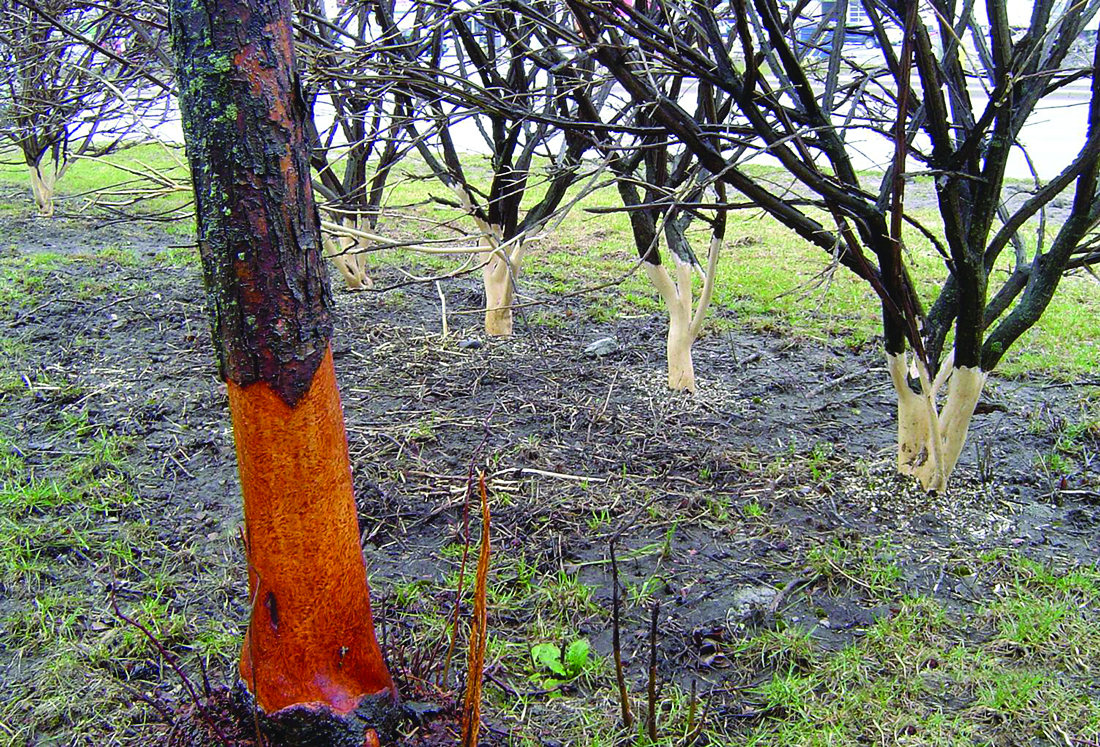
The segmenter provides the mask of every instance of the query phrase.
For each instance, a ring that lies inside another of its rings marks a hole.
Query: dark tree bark
[[[856,62],[842,49],[844,3],[833,4],[807,44],[803,34],[813,17],[808,3],[784,4],[769,0],[733,0],[729,5],[674,1],[626,5],[613,0],[566,0],[588,49],[630,95],[638,109],[694,155],[702,167],[867,282],[882,301],[883,345],[899,400],[899,469],[942,491],[961,451],[986,377],[1010,345],[1040,318],[1067,270],[1095,263],[1100,256],[1100,209],[1096,209],[1100,147],[1100,90],[1093,65],[1076,71],[1066,62],[1071,47],[1100,8],[1095,2],[1064,5],[1051,0],[1035,0],[1027,33],[1014,41],[1004,2],[987,2],[985,23],[975,19],[973,1],[859,0],[882,54],[878,62]],[[1092,77],[1088,135],[1075,160],[1044,185],[1037,176],[1033,197],[1010,210],[1004,199],[1005,172],[1023,127],[1043,98],[1086,76]],[[907,267],[903,222],[929,241],[944,259],[946,277],[926,314]],[[857,130],[895,144],[895,158],[876,190],[854,167],[846,138]],[[733,100],[728,116],[711,123],[681,106],[682,95],[659,87],[658,74],[682,79],[684,90],[709,84]],[[931,225],[903,210],[904,180],[918,172],[935,177],[940,221]],[[1071,212],[1047,248],[1044,228],[1030,251],[1021,229],[1059,194],[1074,194]],[[799,189],[758,180],[744,168],[746,152],[764,151],[779,162]],[[1000,282],[997,260],[1010,242],[1016,251],[1008,282]],[[830,48],[829,64],[818,64],[810,51],[823,32]],[[973,38],[980,66],[959,51],[963,38]],[[918,372],[921,391],[915,393],[909,379],[910,363]],[[724,12],[729,35],[723,36],[715,12]],[[968,91],[987,88],[985,104]]]
[[[240,659],[241,680],[271,723],[318,723],[331,733],[315,743],[364,744],[364,732],[397,696],[374,635],[342,414],[330,347],[332,327],[331,302],[320,243],[319,221],[312,193],[303,105],[294,68],[289,0],[171,0],[171,20],[187,146],[195,192],[200,250],[221,373],[227,383],[244,501],[252,617]]]

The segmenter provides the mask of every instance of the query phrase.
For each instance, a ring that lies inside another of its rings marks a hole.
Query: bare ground
[[[1095,387],[993,379],[971,432],[971,442],[947,494],[928,496],[893,471],[893,400],[880,352],[737,331],[708,336],[696,345],[697,395],[672,394],[663,386],[663,319],[646,317],[593,323],[587,297],[549,299],[560,321],[549,325],[521,316],[512,340],[484,340],[477,329],[480,294],[472,279],[445,285],[452,335],[441,337],[439,298],[433,286],[412,285],[390,294],[337,292],[339,323],[334,349],[344,402],[365,545],[388,654],[403,688],[433,677],[442,660],[442,625],[453,604],[468,468],[472,462],[487,470],[493,516],[494,572],[487,693],[490,733],[514,743],[599,743],[584,736],[614,733],[615,696],[610,667],[608,540],[618,537],[625,602],[625,657],[638,709],[644,689],[645,631],[651,599],[661,600],[660,670],[667,685],[667,730],[682,729],[684,692],[696,680],[705,739],[715,743],[778,732],[794,715],[765,688],[786,672],[807,672],[921,601],[944,612],[957,645],[980,647],[1004,633],[990,613],[1025,558],[1061,574],[1093,566],[1100,541],[1100,472],[1095,431],[1073,428],[1094,406]],[[183,242],[153,229],[4,217],[0,221],[10,307],[0,312],[5,378],[0,391],[0,444],[8,450],[0,604],[0,668],[11,702],[0,708],[0,744],[145,745],[165,731],[156,703],[171,711],[188,699],[158,652],[111,614],[111,599],[146,624],[198,683],[201,659],[214,683],[231,682],[236,644],[248,616],[244,566],[237,537],[241,509],[224,390],[215,376],[198,269],[163,261],[166,246]],[[528,655],[532,643],[591,639],[596,662],[572,683],[548,685]],[[961,743],[1054,744],[1047,722],[994,715]],[[914,710],[964,716],[985,705],[979,687],[912,697]],[[1052,663],[1049,669],[1084,699],[1099,696],[1096,670]],[[9,489],[51,480],[71,492],[71,500],[11,498]],[[1096,716],[1085,712],[1066,734],[1073,739],[1095,738]],[[614,335],[617,351],[599,359],[582,355],[588,342]],[[1089,597],[1080,611],[1094,625],[1097,599]],[[790,639],[772,648],[760,642],[762,633]],[[401,280],[395,271],[382,270],[379,285]],[[64,258],[34,262],[45,251]]]

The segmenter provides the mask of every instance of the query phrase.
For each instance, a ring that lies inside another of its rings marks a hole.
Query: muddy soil
[[[737,331],[707,335],[694,348],[700,390],[695,396],[668,392],[663,381],[664,320],[655,316],[594,323],[586,310],[595,297],[545,298],[558,323],[536,323],[532,310],[520,315],[513,339],[484,339],[479,326],[480,290],[472,277],[445,283],[451,335],[442,337],[438,291],[416,283],[388,293],[336,291],[339,318],[334,350],[342,390],[362,525],[379,612],[394,640],[414,640],[420,607],[401,603],[401,591],[425,579],[440,588],[457,570],[452,545],[459,538],[469,465],[487,468],[497,554],[523,557],[540,573],[565,572],[594,590],[595,611],[576,623],[601,655],[610,651],[608,542],[617,537],[623,585],[662,600],[661,670],[670,682],[696,678],[712,689],[715,718],[747,709],[739,693],[762,673],[724,664],[721,642],[761,625],[803,626],[826,649],[840,648],[891,611],[891,601],[868,584],[823,579],[808,560],[815,548],[875,543],[890,549],[900,570],[899,593],[931,595],[962,616],[978,608],[984,588],[959,560],[984,549],[1009,548],[1048,562],[1092,562],[1100,545],[1100,465],[1079,463],[1069,475],[1039,468],[1040,457],[1053,451],[1059,424],[1075,418],[1081,387],[993,378],[974,423],[969,446],[946,495],[927,495],[893,470],[894,402],[880,351]],[[236,539],[241,513],[224,386],[216,378],[198,268],[157,261],[168,246],[185,243],[154,228],[0,217],[1,250],[10,258],[49,250],[73,259],[51,266],[35,294],[0,316],[0,337],[18,342],[4,363],[25,385],[0,395],[2,434],[39,476],[67,452],[84,448],[56,426],[68,414],[85,413],[88,424],[127,440],[126,476],[139,500],[104,517],[101,529],[135,538],[128,565],[98,551],[54,546],[50,582],[101,599],[101,610],[83,620],[89,640],[102,633],[111,588],[125,606],[140,602],[139,582],[170,558],[173,582],[165,602],[191,621],[215,621],[236,636],[248,618],[244,565]],[[154,709],[127,691],[184,700],[169,672],[152,652],[136,663],[96,665],[127,686],[111,695],[118,709],[115,732],[72,737],[72,744],[141,744],[161,731]],[[642,682],[647,604],[628,598],[625,653],[631,680]],[[2,679],[18,692],[40,674],[33,651],[0,646]],[[2,587],[0,619],[32,604],[36,589],[11,581]],[[490,613],[490,626],[501,639],[523,635],[524,617]],[[30,737],[28,744],[69,744],[63,717]],[[526,687],[518,675],[497,667],[488,688]],[[231,654],[210,659],[212,679],[232,680]],[[586,345],[613,336],[615,351],[599,358],[584,356]],[[383,268],[374,278],[380,288],[402,282],[401,273]],[[192,657],[190,642],[165,634],[168,649]],[[124,251],[95,256],[106,245]]]

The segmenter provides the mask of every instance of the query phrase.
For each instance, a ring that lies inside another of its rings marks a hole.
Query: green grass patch
[[[167,231],[180,235],[189,235],[195,227],[185,208],[191,200],[190,190],[156,195],[144,193],[138,194],[132,190],[148,187],[139,175],[160,173],[183,184],[189,184],[189,175],[182,147],[172,149],[171,154],[158,144],[144,143],[131,146],[106,156],[74,159],[56,186],[58,196],[61,200],[60,209],[83,210],[96,207],[96,191],[110,189],[117,193],[109,199],[113,203],[133,202],[123,208],[135,216],[168,214],[179,215],[181,219],[164,224]],[[3,203],[0,209],[9,214],[31,214],[35,210],[31,201],[28,172],[15,149],[0,150],[0,184],[26,190],[27,200],[24,204]]]
[[[731,214],[714,299],[716,309],[752,330],[839,341],[853,348],[865,347],[881,335],[879,303],[867,285],[842,268],[830,270],[830,257],[759,211],[743,211]],[[623,282],[589,300],[588,318],[603,324],[626,315],[661,312],[661,303],[646,277],[635,269],[636,257],[628,219],[624,213],[594,214],[587,210],[619,206],[614,190],[605,190],[586,196],[551,235],[531,243],[522,278],[527,287],[555,294],[618,280]],[[1063,378],[1086,375],[1100,367],[1100,284],[1086,275],[1065,278],[1046,315],[1009,350],[999,368],[1005,376],[1042,375]],[[458,238],[453,228],[474,231],[473,221],[434,201],[433,197],[451,198],[446,189],[429,178],[423,164],[411,156],[397,168],[387,189],[385,206],[401,217],[383,219],[382,232],[421,239]],[[139,145],[101,159],[82,159],[75,162],[58,187],[62,194],[78,195],[105,186],[118,186],[134,177],[111,164],[145,172],[158,169],[186,181],[187,175],[159,145]],[[926,305],[934,296],[946,272],[941,258],[925,238],[911,228],[905,237],[912,276]],[[415,272],[445,272],[458,268],[458,259],[399,251],[369,253],[369,268],[395,264]],[[12,303],[32,292],[34,277],[21,280],[0,278],[0,300],[4,300],[5,287]],[[163,251],[156,261],[175,266],[195,266],[198,258],[191,247]],[[181,194],[144,201],[141,209],[149,213],[182,206],[190,196]],[[472,179],[487,181],[490,174],[487,159],[469,154],[464,165]],[[27,177],[20,166],[1,166],[0,183],[23,184]],[[523,202],[527,208],[546,192],[544,180],[534,177]],[[534,324],[556,324],[550,298],[551,309],[531,314]],[[934,210],[918,210],[916,217],[935,229],[939,221]],[[190,217],[169,225],[174,232],[188,234],[194,229]],[[1005,252],[993,278],[1003,277],[1011,260]],[[102,258],[136,264],[138,259],[101,253]],[[782,174],[762,166],[756,169],[762,179]],[[698,226],[693,231],[702,252],[706,237]],[[396,309],[406,302],[394,294],[386,302]]]
[[[979,643],[967,635],[968,620],[951,617],[938,601],[923,597],[906,597],[860,639],[831,654],[807,647],[797,638],[789,644],[806,663],[796,667],[780,653],[784,643],[773,635],[766,644],[776,664],[774,673],[752,692],[755,707],[765,715],[759,724],[744,729],[744,743],[762,745],[857,745],[874,743],[874,735],[887,735],[887,743],[947,746],[998,743],[1043,743],[1060,732],[1087,735],[1100,730],[1100,706],[1090,694],[1088,680],[1061,659],[1039,656],[1020,658],[1005,653],[1001,636]],[[1100,630],[1078,639],[1078,631],[1042,624],[1027,636],[1032,643],[1076,648],[1083,657],[1100,653]],[[1020,613],[1015,590],[1006,593],[1003,610],[1009,618]],[[1073,608],[1056,617],[1090,618],[1096,612]],[[1060,583],[1077,572],[1072,571],[1054,576]],[[746,648],[739,656],[757,654]]]

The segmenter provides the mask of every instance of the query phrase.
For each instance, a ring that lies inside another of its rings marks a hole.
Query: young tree
[[[360,57],[371,54],[374,32],[370,3],[338,3],[331,13],[320,0],[296,0],[304,98],[314,115],[307,120],[313,167],[317,174],[313,187],[327,201],[323,208],[333,222],[359,232],[373,233],[378,223],[386,184],[394,168],[408,150],[402,147],[403,125],[398,113],[403,107],[396,99],[405,97],[394,89],[393,83],[357,73],[362,67]],[[322,242],[325,250],[352,290],[374,286],[367,273],[366,258],[354,236],[325,234]],[[331,121],[321,130],[316,123],[331,116]],[[373,173],[368,176],[374,158]]]
[[[653,126],[644,109],[638,109],[636,118],[641,131],[631,145],[623,145],[629,134],[623,133],[616,145],[600,145],[608,159],[623,206],[629,216],[636,250],[645,271],[664,303],[670,319],[666,343],[668,387],[675,390],[696,391],[692,346],[700,333],[714,292],[718,263],[724,241],[727,209],[725,185],[700,167],[691,152],[668,138],[659,127]],[[705,84],[696,86],[697,116],[700,120],[713,122],[721,106],[712,86]],[[700,263],[691,241],[689,227],[698,218],[710,226],[705,269]],[[671,77],[659,84],[665,94],[675,96],[679,92],[682,79]],[[697,302],[693,290],[693,274],[697,269],[702,275],[703,283]],[[663,236],[672,264],[671,272],[660,251]],[[718,203],[708,205],[703,198],[712,192]]]
[[[320,243],[319,217],[313,200],[304,105],[295,75],[289,0],[171,0],[171,28],[179,81],[185,81],[180,100],[195,195],[200,250],[221,374],[227,385],[243,495],[252,615],[240,658],[240,678],[262,713],[275,724],[303,723],[332,731],[310,744],[363,745],[364,732],[390,711],[397,694],[375,639],[341,408],[330,345],[332,329],[331,300]]]
[[[773,0],[731,0],[732,18],[721,26],[710,4],[664,0],[656,5],[662,21],[651,19],[645,3],[566,0],[592,52],[651,118],[696,155],[703,167],[868,283],[881,300],[885,351],[898,399],[898,466],[931,490],[943,490],[960,454],[987,374],[1015,341],[1041,317],[1065,272],[1100,261],[1096,246],[1100,209],[1097,186],[1100,152],[1100,78],[1094,74],[1098,60],[1080,69],[1064,69],[1067,53],[1100,4],[1035,0],[1026,34],[1014,40],[1004,2],[987,2],[984,23],[975,15],[975,4],[933,0],[923,18],[916,0],[853,0],[831,4],[823,17],[810,17],[811,3],[781,4]],[[1082,79],[1089,81],[1087,130],[1077,156],[1052,180],[1037,180],[1029,198],[1009,210],[1003,195],[1008,158],[1040,102]],[[734,104],[718,128],[703,122],[654,85],[649,72],[657,65],[728,94]],[[933,304],[926,311],[912,281],[906,244],[919,236],[942,255],[945,272]],[[904,179],[923,173],[935,177],[940,223],[929,226],[904,210]],[[895,154],[881,182],[857,170],[847,141],[856,133],[886,141]],[[879,64],[855,63],[843,50],[850,5],[865,14],[880,57]],[[773,186],[754,178],[744,168],[746,150],[768,154],[794,179],[794,185]],[[1050,237],[1043,219],[1031,247],[1022,230],[1059,195],[1072,194],[1070,213]],[[808,45],[794,41],[806,27],[827,31],[828,62],[812,59]],[[964,56],[959,40],[972,38],[975,52]]]
[[[512,335],[514,291],[531,238],[538,234],[563,204],[568,190],[580,177],[583,157],[594,141],[575,124],[581,123],[578,99],[596,87],[591,59],[568,46],[552,26],[541,26],[531,15],[557,20],[565,11],[550,4],[492,2],[453,6],[415,0],[412,17],[402,22],[392,0],[375,4],[376,23],[381,33],[372,63],[383,80],[397,80],[408,98],[398,98],[398,115],[404,118],[407,135],[434,175],[453,195],[455,202],[439,199],[473,218],[482,247],[482,276],[486,298],[485,329],[490,336]],[[487,183],[480,183],[462,156],[476,145],[489,154]],[[544,185],[544,190],[526,208],[522,202]]]
[[[147,31],[141,21],[143,9],[136,7],[121,8],[122,2],[97,3],[72,0],[0,0],[0,136],[17,148],[29,173],[33,197],[41,216],[53,215],[56,184],[76,157],[106,154],[121,146],[137,126],[137,121],[166,100],[167,89],[149,69],[156,67],[158,36]]]

